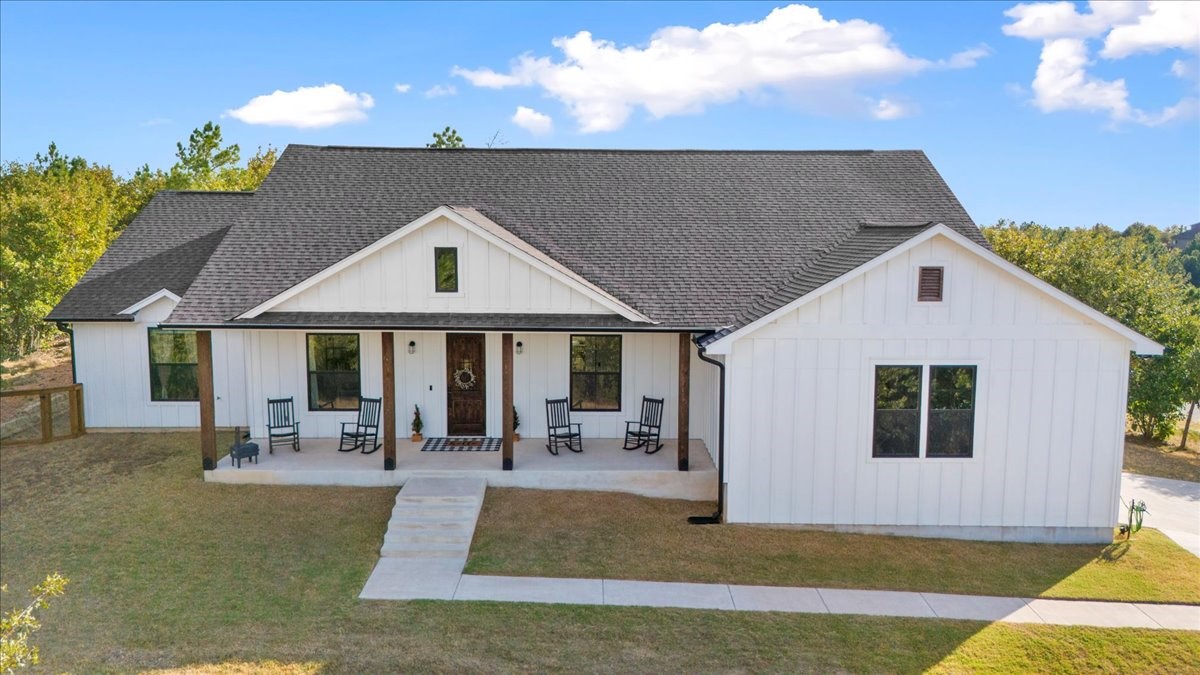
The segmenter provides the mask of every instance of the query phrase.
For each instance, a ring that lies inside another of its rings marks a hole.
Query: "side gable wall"
[[[956,536],[956,528],[991,528],[971,535],[985,538],[1065,539],[1109,536],[1116,514],[1130,343],[945,238],[937,236],[735,342],[729,360],[729,516],[732,521],[913,528],[941,536]],[[974,458],[967,459],[872,459],[874,365],[879,363],[978,365]],[[945,266],[945,302],[933,304],[915,302],[917,268],[923,265]]]
[[[611,311],[563,283],[553,279],[507,251],[446,218],[440,218],[273,308],[280,311],[448,312],[612,314]],[[434,293],[434,247],[458,247],[459,293]]]
[[[78,381],[83,384],[85,421],[89,428],[195,428],[199,426],[199,403],[194,401],[153,402],[150,397],[148,329],[165,320],[175,305],[169,298],[162,298],[139,310],[133,322],[75,322],[73,326]],[[218,427],[247,426],[245,359],[245,331],[219,330],[212,332],[216,423]]]

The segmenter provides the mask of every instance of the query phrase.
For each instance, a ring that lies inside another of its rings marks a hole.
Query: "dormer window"
[[[439,293],[458,293],[459,287],[457,247],[436,247],[434,253],[435,291]]]
[[[943,298],[944,267],[919,267],[917,298],[918,302],[941,302]]]

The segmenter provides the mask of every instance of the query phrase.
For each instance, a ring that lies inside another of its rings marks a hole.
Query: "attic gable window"
[[[459,289],[457,248],[451,247],[436,247],[434,253],[435,291],[439,293],[457,293]]]
[[[917,301],[922,302],[939,302],[943,300],[944,267],[919,267]]]

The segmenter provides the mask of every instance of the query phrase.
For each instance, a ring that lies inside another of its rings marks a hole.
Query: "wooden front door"
[[[486,407],[485,386],[485,336],[481,334],[464,334],[448,333],[446,353],[447,399],[447,433],[451,436],[481,436],[485,434],[485,411]]]

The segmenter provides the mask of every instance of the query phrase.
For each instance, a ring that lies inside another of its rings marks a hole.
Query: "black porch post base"
[[[215,463],[212,459],[208,457],[203,457],[203,470],[215,470]]]
[[[509,471],[513,470],[513,462],[511,458],[503,458],[502,465],[502,470]]]
[[[395,458],[391,457],[385,457],[384,466],[384,470],[395,470]]]
[[[689,467],[688,458],[686,457],[680,457],[678,461],[678,471],[688,471]]]

